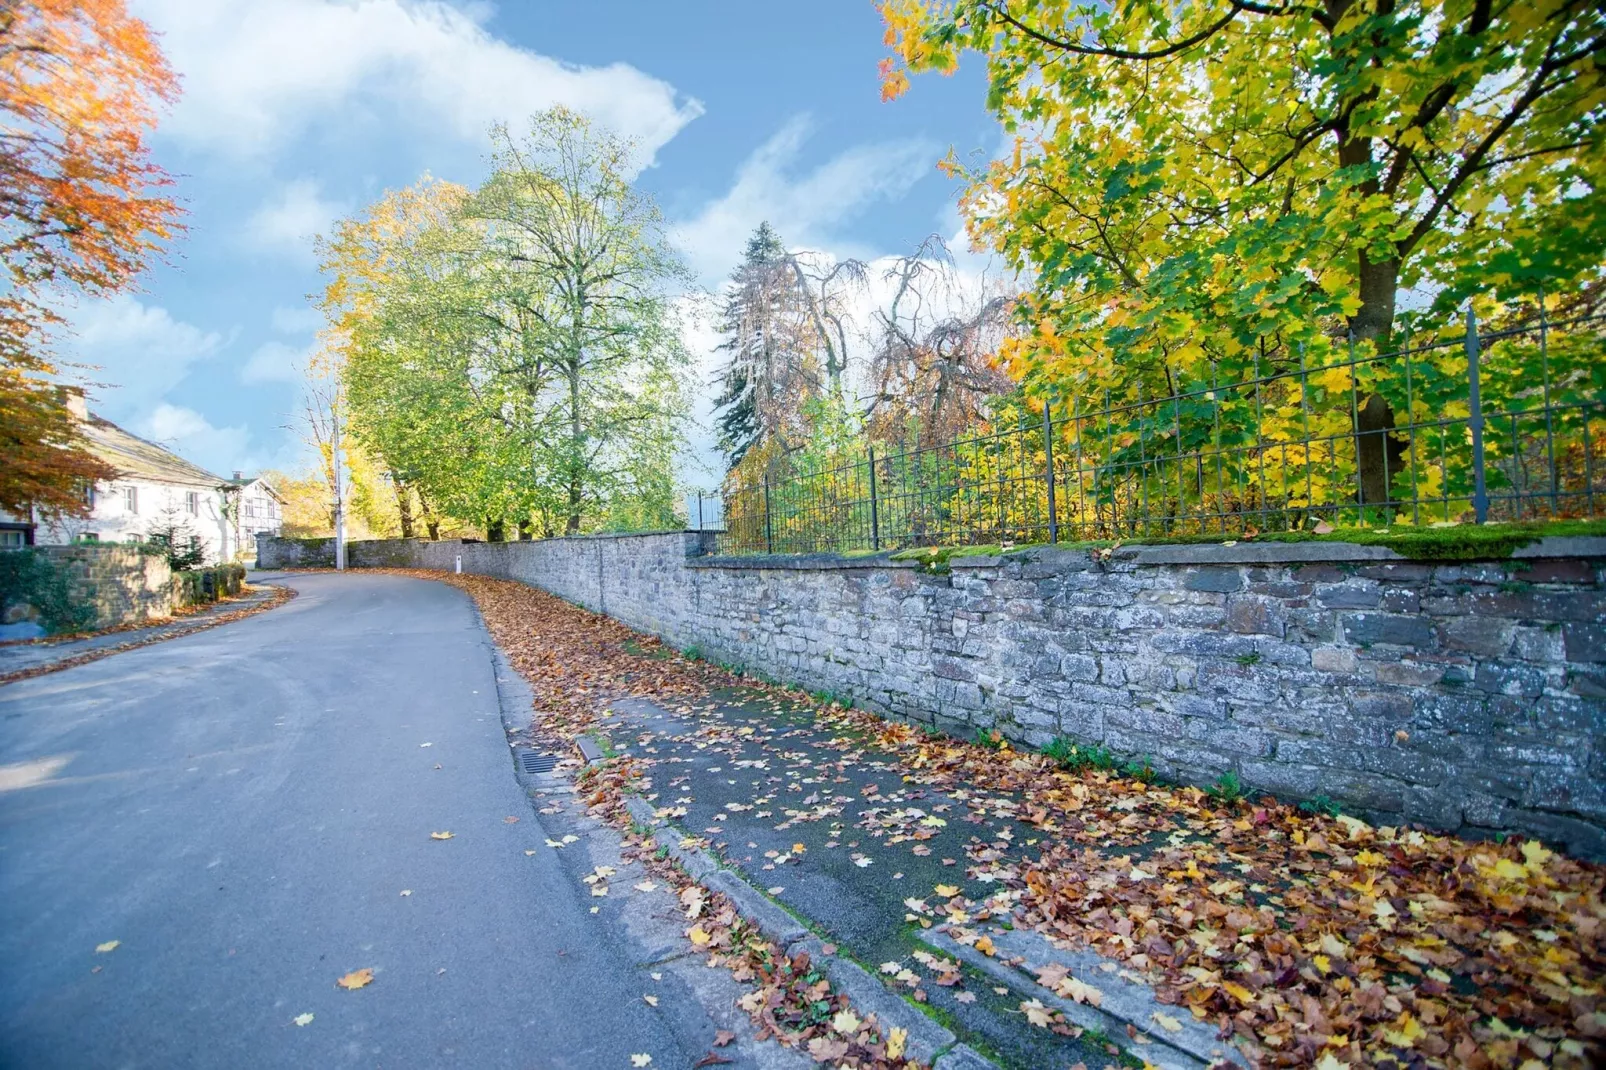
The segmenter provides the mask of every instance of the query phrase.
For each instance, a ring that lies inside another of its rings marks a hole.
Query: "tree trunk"
[[[418,497],[421,511],[424,519],[428,537],[432,542],[439,539],[438,521],[422,491],[418,491]]]
[[[519,541],[531,541],[533,537],[533,528],[529,519],[520,519],[517,524],[518,536]]]
[[[569,463],[568,500],[568,514],[565,526],[566,535],[579,534],[581,521],[581,507],[583,499],[583,483],[582,460],[583,450],[579,366],[571,366],[570,375],[571,442]]]
[[[486,536],[488,542],[501,542],[505,541],[504,521],[501,519],[494,519],[488,518],[486,522]]]
[[[1390,484],[1400,468],[1406,445],[1389,433],[1395,426],[1395,414],[1389,402],[1379,393],[1362,398],[1355,416],[1355,431],[1358,485],[1358,500],[1363,507],[1385,507],[1391,496]],[[1397,259],[1374,263],[1362,252],[1359,275],[1361,307],[1350,321],[1351,336],[1355,342],[1373,341],[1381,352],[1388,348],[1394,315],[1400,265]]]
[[[411,495],[406,483],[393,475],[392,479],[396,494],[401,537],[409,539],[414,537],[414,524],[411,503]]]

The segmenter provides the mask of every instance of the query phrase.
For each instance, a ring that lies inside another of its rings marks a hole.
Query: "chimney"
[[[61,387],[62,396],[66,407],[73,417],[80,422],[86,422],[89,418],[86,399],[82,388],[70,386]]]
[[[240,470],[235,470],[233,473],[233,478],[235,482],[244,482],[244,473]]]

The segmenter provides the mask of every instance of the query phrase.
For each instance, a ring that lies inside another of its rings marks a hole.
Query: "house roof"
[[[139,437],[96,415],[90,414],[83,424],[82,429],[94,454],[118,470],[120,477],[144,479],[155,482],[214,488],[222,486],[226,480],[182,458],[161,446]]]
[[[276,500],[283,504],[284,500],[279,491],[271,484],[261,476],[254,476],[250,477],[241,477],[223,481],[229,485],[244,489],[254,485],[258,485]]]

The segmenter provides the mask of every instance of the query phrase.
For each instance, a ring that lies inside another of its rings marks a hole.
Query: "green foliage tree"
[[[632,516],[673,516],[674,462],[688,408],[684,382],[687,361],[667,292],[686,274],[664,239],[659,211],[632,183],[632,147],[561,108],[532,118],[529,135],[517,139],[504,126],[493,129],[493,172],[475,192],[432,181],[387,196],[358,218],[341,223],[323,249],[331,281],[323,298],[352,434],[383,463],[393,486],[410,488],[426,509],[483,526],[493,539],[508,530],[576,533],[588,526],[624,524]]]
[[[882,8],[896,57],[883,65],[885,96],[903,92],[909,71],[952,71],[965,49],[986,55],[990,107],[1015,137],[1010,151],[981,169],[953,168],[970,182],[964,202],[972,235],[1033,280],[1021,309],[1034,334],[1009,350],[1011,370],[1035,396],[1126,401],[1197,384],[1248,378],[1352,339],[1362,354],[1391,347],[1402,290],[1432,295],[1430,326],[1444,323],[1469,296],[1530,300],[1541,285],[1554,296],[1599,276],[1606,236],[1601,120],[1606,110],[1606,14],[1583,0],[1492,3],[1487,0],[1209,0],[1181,5],[1153,0],[1077,3],[1060,0],[889,0]],[[1397,472],[1402,439],[1389,433],[1404,402],[1383,372],[1359,385],[1353,432],[1362,501],[1386,501],[1385,470]]]

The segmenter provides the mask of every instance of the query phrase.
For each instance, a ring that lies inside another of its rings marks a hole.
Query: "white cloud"
[[[934,143],[917,139],[853,147],[806,173],[795,173],[794,167],[811,130],[807,116],[794,118],[743,163],[729,192],[707,205],[694,217],[672,228],[691,265],[706,282],[716,281],[736,263],[751,232],[760,221],[768,220],[791,248],[834,248],[838,253],[849,254],[842,241],[833,239],[836,227],[862,214],[876,202],[896,199],[931,171],[941,151]]]
[[[240,381],[249,384],[257,384],[269,382],[296,382],[300,381],[311,354],[311,346],[296,347],[277,340],[269,340],[261,345],[254,351],[240,371]]]
[[[215,427],[201,414],[191,409],[162,402],[136,426],[138,433],[171,449],[175,452],[210,471],[226,475],[236,470],[253,471],[254,467],[249,451],[250,433],[246,426]]]
[[[328,231],[331,222],[346,211],[345,206],[322,198],[317,181],[304,178],[289,182],[263,203],[244,224],[243,237],[248,245],[260,250],[288,255],[310,267],[314,262],[313,237]]]
[[[559,102],[584,112],[622,135],[638,138],[648,158],[702,111],[700,102],[682,97],[671,85],[622,62],[594,68],[565,63],[495,38],[483,27],[492,10],[486,5],[456,6],[437,0],[136,0],[135,9],[162,33],[163,48],[184,79],[184,95],[164,131],[191,143],[217,147],[237,156],[262,154],[314,121],[355,122],[377,110],[392,111],[431,133],[443,127],[463,138],[479,141],[493,120],[515,121]]]
[[[137,298],[124,294],[105,300],[87,299],[66,313],[74,335],[64,346],[78,363],[90,366],[79,374],[104,388],[96,392],[94,407],[105,409],[112,418],[148,408],[188,375],[193,365],[214,355],[225,342],[224,336],[175,319],[164,307],[142,304]]]

